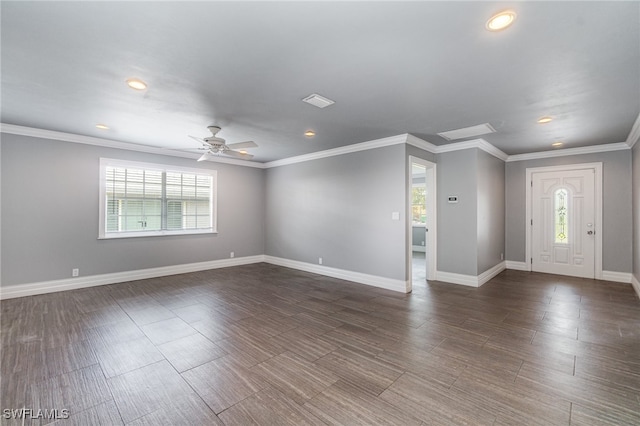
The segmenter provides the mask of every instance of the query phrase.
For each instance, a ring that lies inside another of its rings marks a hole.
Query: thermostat
[[[458,203],[458,196],[448,196],[448,203]]]

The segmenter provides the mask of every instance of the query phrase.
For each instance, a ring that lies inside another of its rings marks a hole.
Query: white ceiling
[[[228,143],[254,139],[261,147],[250,151],[260,163],[409,132],[436,145],[449,144],[436,133],[489,122],[497,132],[482,137],[509,155],[548,150],[552,142],[563,140],[566,148],[624,142],[640,112],[640,2],[632,2],[88,2],[1,2],[2,123],[12,124],[162,147],[197,147],[187,135],[208,136],[206,125],[217,124]],[[511,28],[495,34],[485,30],[485,22],[493,13],[507,8],[515,9],[519,17]],[[316,92],[337,102],[320,110],[300,100]],[[142,78],[149,86],[145,92],[135,92],[124,83],[130,77]],[[546,114],[556,118],[543,126],[535,121]],[[308,128],[318,133],[312,140],[302,135]],[[97,122],[111,126],[107,132],[94,128]]]

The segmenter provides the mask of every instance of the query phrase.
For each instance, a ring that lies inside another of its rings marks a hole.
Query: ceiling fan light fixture
[[[147,84],[143,81],[137,78],[131,78],[126,80],[127,85],[131,88],[135,90],[141,91],[146,89],[147,88]]]
[[[553,119],[553,117],[549,116],[543,116],[537,120],[537,123],[542,124],[544,124],[552,121]]]
[[[494,15],[487,21],[486,25],[486,29],[494,32],[503,30],[512,25],[515,20],[517,16],[514,10],[506,10],[498,13]]]

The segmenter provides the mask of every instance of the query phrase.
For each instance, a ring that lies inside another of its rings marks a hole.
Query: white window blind
[[[155,164],[135,163],[101,158],[101,208],[99,238],[106,238],[215,232],[215,197],[216,171],[177,168]]]

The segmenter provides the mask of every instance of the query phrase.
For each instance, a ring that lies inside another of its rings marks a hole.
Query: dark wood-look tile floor
[[[540,425],[640,424],[640,302],[629,285],[507,270],[479,289],[435,282],[414,284],[414,293],[406,295],[266,264],[257,264],[1,301],[1,337],[2,409],[69,409],[69,419],[42,419],[24,424],[87,425],[219,425],[277,424],[290,425],[423,425],[427,424]],[[3,426],[23,423],[1,417]]]

